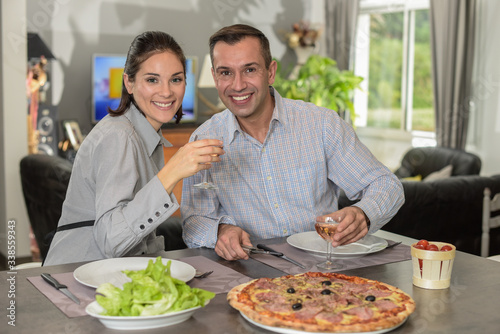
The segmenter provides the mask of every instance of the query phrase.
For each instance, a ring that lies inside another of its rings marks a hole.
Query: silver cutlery
[[[278,252],[267,246],[262,244],[258,244],[257,247],[258,248],[266,251],[270,253],[267,253],[278,257],[279,257],[292,263],[295,265],[296,265],[303,269],[306,269],[305,266],[294,260],[288,257],[282,253]]]
[[[247,246],[245,245],[241,245],[241,246],[244,250],[250,254],[266,254],[278,256],[283,256],[283,253],[274,251],[270,251],[254,247]]]
[[[66,285],[60,283],[48,273],[42,273],[41,276],[45,281],[61,292],[77,304],[79,305],[80,304],[80,300],[72,293],[68,290]]]
[[[193,277],[198,278],[200,279],[205,278],[211,274],[213,273],[213,271],[209,271],[205,272],[196,271],[195,276]]]
[[[395,242],[395,243],[390,245],[385,248],[386,249],[388,249],[396,246],[402,243],[400,240],[399,242]]]

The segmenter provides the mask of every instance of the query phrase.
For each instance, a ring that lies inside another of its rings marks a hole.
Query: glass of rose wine
[[[219,188],[210,180],[209,179],[209,174],[208,170],[204,170],[202,171],[203,175],[203,179],[202,182],[193,185],[194,188],[202,189],[207,190],[215,190]],[[211,139],[216,139],[222,141],[224,141],[223,140],[222,136],[205,134],[201,135],[197,135],[194,140]],[[213,154],[213,156],[217,156],[217,154]]]
[[[318,234],[326,241],[327,249],[326,256],[326,260],[317,264],[316,266],[322,269],[329,270],[336,270],[341,269],[344,267],[342,264],[334,263],[332,257],[333,248],[332,244],[333,238],[336,232],[339,222],[337,222],[330,217],[327,217],[324,222],[316,222],[315,227]]]

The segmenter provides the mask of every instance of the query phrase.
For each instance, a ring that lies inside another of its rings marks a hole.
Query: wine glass
[[[327,246],[326,261],[321,262],[316,265],[319,268],[328,270],[341,269],[345,266],[333,262],[332,257],[333,246],[332,245],[333,238],[336,232],[337,228],[340,223],[334,220],[330,217],[326,217],[324,222],[315,222],[315,228],[317,232],[326,242]]]
[[[204,170],[202,171],[203,175],[203,181],[199,183],[192,186],[195,188],[207,190],[215,190],[219,188],[213,183],[213,182],[209,180],[209,175],[208,170]],[[216,139],[221,141],[223,140],[222,136],[205,134],[201,135],[197,135],[194,140],[211,139]],[[217,154],[213,154],[212,156],[218,156]]]

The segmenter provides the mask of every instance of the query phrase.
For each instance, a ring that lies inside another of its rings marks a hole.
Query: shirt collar
[[[162,136],[161,128],[156,132],[152,126],[143,114],[132,104],[129,109],[123,116],[127,117],[132,124],[135,130],[143,141],[146,147],[148,155],[151,156],[159,144],[167,147],[173,146]]]
[[[272,116],[270,128],[272,127],[274,123],[278,123],[286,126],[287,120],[287,115],[286,115],[283,103],[283,99],[279,93],[271,86],[269,86],[269,91],[271,95],[275,98],[275,106],[273,112],[273,116]],[[232,142],[234,138],[236,132],[244,133],[240,126],[235,116],[228,109],[227,111],[230,115],[229,114],[228,128],[227,126],[229,142]]]

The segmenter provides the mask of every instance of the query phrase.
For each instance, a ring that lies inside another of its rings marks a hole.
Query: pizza
[[[377,281],[359,277],[335,273],[310,272],[302,274],[285,276],[276,278],[260,278],[237,286],[228,292],[227,299],[231,306],[253,321],[266,326],[279,327],[310,332],[364,332],[381,330],[395,327],[402,323],[415,310],[415,304],[412,298],[401,290],[390,285]]]

